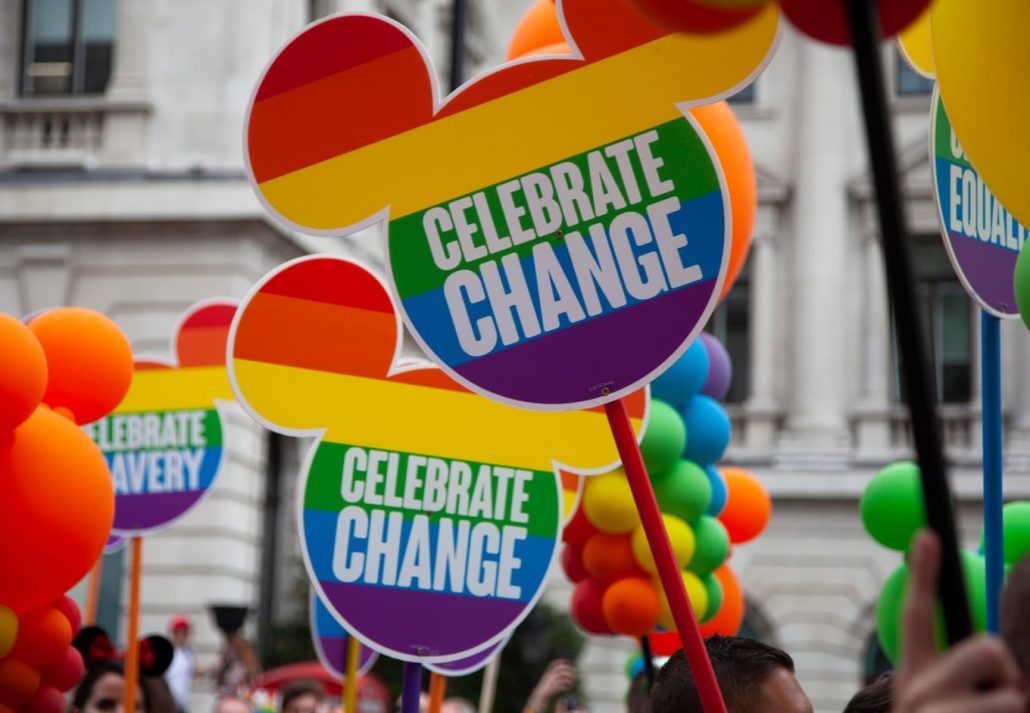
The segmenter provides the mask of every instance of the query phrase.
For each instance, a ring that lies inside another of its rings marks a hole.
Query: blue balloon
[[[704,470],[708,478],[711,485],[712,497],[708,508],[706,514],[713,517],[718,517],[725,507],[727,499],[727,488],[724,479],[714,466],[709,465]]]
[[[636,676],[643,672],[644,668],[644,662],[643,657],[638,655],[638,656],[634,661],[630,669],[630,676],[629,676],[631,680],[636,678]]]
[[[730,441],[731,429],[729,418],[724,408],[716,401],[708,396],[698,395],[690,400],[683,411],[683,415],[688,434],[687,443],[682,456],[702,466],[711,465],[721,458]]]
[[[693,396],[697,394],[709,378],[709,358],[708,353],[701,339],[696,339],[691,345],[666,371],[655,379],[651,385],[651,396],[671,404],[679,410],[683,409]]]

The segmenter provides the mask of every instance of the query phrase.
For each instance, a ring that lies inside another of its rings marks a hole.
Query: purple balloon
[[[709,375],[700,392],[718,401],[724,400],[732,380],[732,365],[728,352],[718,339],[706,332],[702,332],[700,336],[709,357]]]

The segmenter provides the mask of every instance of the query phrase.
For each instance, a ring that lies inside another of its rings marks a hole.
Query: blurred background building
[[[138,354],[166,354],[175,319],[195,300],[217,296],[241,297],[268,269],[311,250],[347,254],[381,265],[378,236],[368,233],[344,240],[318,239],[286,231],[270,221],[248,186],[242,162],[244,112],[257,78],[278,47],[305,24],[335,11],[381,11],[410,26],[427,45],[443,77],[448,73],[450,1],[441,0],[1,0],[0,5],[0,309],[18,316],[59,304],[83,305],[106,312],[128,333]],[[874,471],[911,453],[909,429],[900,398],[870,180],[849,53],[803,41],[785,27],[778,54],[755,85],[731,100],[751,144],[759,179],[760,208],[748,267],[710,324],[732,353],[736,377],[729,399],[735,435],[727,459],[760,475],[775,499],[772,524],[758,541],[739,549],[732,560],[749,597],[746,631],[789,650],[818,712],[836,711],[878,664],[873,612],[880,585],[901,559],[873,543],[860,526],[856,501]],[[267,435],[237,409],[230,417],[228,465],[206,501],[172,530],[145,539],[142,631],[163,630],[174,613],[192,616],[202,662],[214,658],[220,641],[205,608],[214,601],[251,607],[248,632],[270,656],[280,625],[297,617],[303,581],[293,512],[297,472],[307,443]],[[977,313],[953,274],[938,235],[927,149],[930,84],[913,74],[884,46],[921,302],[933,351],[943,424],[966,544],[974,546],[979,529],[980,427]],[[1002,328],[1007,496],[1030,496],[1030,382],[1020,368],[1030,359],[1030,338],[1019,324]],[[502,61],[510,32],[531,0],[470,0],[466,62],[469,76]],[[591,711],[621,711],[627,682],[622,672],[630,642],[594,639],[580,661]],[[118,632],[125,587],[121,553],[106,556],[100,623]],[[556,571],[547,601],[567,607],[569,588]]]

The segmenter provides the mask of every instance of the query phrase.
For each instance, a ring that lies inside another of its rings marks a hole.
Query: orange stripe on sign
[[[415,47],[410,46],[378,58],[254,103],[248,130],[248,141],[253,173],[257,181],[261,182],[382,140],[432,120],[432,93],[422,56]]]
[[[221,326],[194,327],[184,330],[178,335],[176,349],[180,366],[211,366],[224,365],[226,361],[226,347],[229,329],[227,325]]]
[[[379,379],[384,378],[392,362],[397,335],[396,320],[392,314],[329,304],[259,292],[250,300],[237,329],[234,347],[234,358],[307,369]]]

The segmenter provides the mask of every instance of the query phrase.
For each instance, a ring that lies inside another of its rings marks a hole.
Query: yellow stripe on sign
[[[470,393],[236,359],[233,363],[236,381],[252,409],[268,421],[293,430],[327,428],[326,441],[550,471],[555,460],[576,469],[597,469],[619,460],[604,412],[542,412],[513,408]],[[642,423],[634,419],[634,429],[639,432]]]
[[[743,81],[760,64],[776,37],[778,9],[773,6],[761,16],[730,32],[699,36],[674,34],[399,135],[259,184],[268,202],[288,220],[324,231],[347,227],[390,204],[392,220],[603,145],[682,116],[674,104],[714,95]],[[576,127],[574,132],[555,130],[558,123]]]
[[[215,399],[235,400],[225,366],[208,366],[183,368],[142,370],[134,373],[132,383],[126,396],[112,413],[131,413],[149,411],[191,409],[213,409]]]

